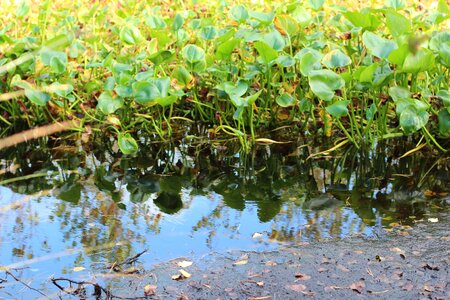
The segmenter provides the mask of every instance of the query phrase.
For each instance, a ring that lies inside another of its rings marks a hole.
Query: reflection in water
[[[146,264],[192,252],[200,254],[212,250],[219,251],[232,248],[251,249],[269,249],[277,245],[269,241],[299,242],[343,237],[354,234],[374,235],[393,222],[411,225],[446,206],[449,192],[448,158],[433,157],[419,153],[402,159],[395,158],[402,154],[380,144],[372,151],[364,153],[348,148],[332,158],[307,159],[313,150],[307,147],[279,146],[264,146],[245,156],[230,149],[222,151],[200,145],[171,147],[148,144],[137,157],[123,157],[110,151],[100,151],[82,155],[66,151],[47,150],[41,145],[42,151],[34,151],[36,145],[20,146],[14,151],[1,153],[3,168],[15,163],[21,166],[15,174],[6,173],[5,178],[41,172],[58,175],[17,182],[6,188],[0,186],[0,242],[1,264],[6,265],[32,259],[33,276],[47,278],[49,274],[69,273],[74,266],[100,269],[107,263],[124,259],[144,249],[149,249],[148,255],[141,258]],[[254,232],[262,232],[263,238],[251,239]],[[56,252],[64,255],[52,257]],[[23,194],[37,194],[28,197]]]

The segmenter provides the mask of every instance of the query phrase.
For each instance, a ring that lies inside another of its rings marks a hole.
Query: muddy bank
[[[358,237],[299,245],[284,245],[278,251],[262,252],[231,251],[224,254],[214,253],[201,257],[185,257],[162,263],[138,274],[126,275],[116,275],[108,279],[102,278],[115,296],[126,297],[142,297],[147,292],[149,298],[158,299],[297,299],[303,297],[317,299],[360,299],[448,299],[450,295],[449,277],[450,235],[448,229],[449,222],[448,213],[443,213],[436,219],[424,220],[413,227],[399,225],[391,231],[376,239],[365,239]]]

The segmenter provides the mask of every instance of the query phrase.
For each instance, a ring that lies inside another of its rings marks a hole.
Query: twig
[[[120,262],[115,262],[112,264],[108,266],[108,268],[113,270],[117,272],[118,271],[118,267],[120,267],[123,265],[127,264],[131,264],[137,261],[140,256],[146,252],[148,251],[146,250],[143,251],[137,254],[132,257],[126,259]]]
[[[82,285],[91,285],[94,287],[94,291],[93,295],[96,299],[100,299],[102,292],[106,294],[106,300],[119,299],[126,299],[124,300],[133,299],[147,299],[149,298],[145,296],[139,297],[124,297],[113,295],[110,290],[107,289],[103,287],[97,283],[95,283],[87,281],[77,281],[66,278],[52,278],[51,280],[53,284],[59,288],[62,291],[70,295],[73,295],[77,293]],[[70,285],[75,284],[79,286],[76,290],[72,291],[68,290],[62,286],[58,283],[60,281],[67,281]]]
[[[43,296],[47,298],[50,298],[47,295],[37,289],[36,289],[32,287],[15,276],[14,274],[7,270],[5,270],[5,273],[13,278],[13,279],[22,284],[28,288],[34,291],[35,291]]]

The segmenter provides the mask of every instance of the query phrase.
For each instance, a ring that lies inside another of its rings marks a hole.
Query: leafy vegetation
[[[370,145],[381,139],[408,136],[418,140],[417,146],[429,145],[443,152],[450,133],[450,104],[449,81],[450,53],[449,8],[445,0],[426,7],[419,3],[409,4],[402,0],[387,0],[384,4],[371,7],[342,6],[321,0],[278,2],[230,6],[223,0],[208,4],[198,1],[191,2],[123,0],[108,4],[81,0],[69,5],[48,0],[36,2],[24,0],[17,4],[4,5],[0,10],[3,16],[0,22],[0,136],[7,136],[18,131],[50,122],[74,119],[81,120],[79,131],[114,135],[123,154],[134,154],[139,148],[137,141],[143,134],[162,141],[173,138],[175,133],[197,123],[207,124],[210,138],[225,134],[237,139],[246,151],[257,141],[272,142],[263,135],[268,130],[290,125],[299,134],[328,137],[341,137],[357,146]]]

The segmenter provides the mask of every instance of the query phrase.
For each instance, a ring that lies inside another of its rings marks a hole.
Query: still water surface
[[[399,224],[414,226],[415,222],[427,220],[447,207],[449,184],[447,158],[432,158],[419,155],[396,160],[393,153],[387,151],[362,154],[350,149],[333,158],[308,159],[308,149],[291,147],[281,148],[265,146],[246,156],[235,153],[177,147],[150,149],[133,158],[122,158],[107,152],[83,154],[66,151],[43,150],[39,152],[26,148],[15,153],[6,153],[2,162],[4,168],[19,164],[16,174],[5,175],[3,179],[30,174],[48,174],[34,179],[20,181],[0,187],[0,265],[15,268],[21,277],[30,279],[34,287],[46,289],[49,276],[66,276],[72,278],[87,278],[93,274],[107,272],[107,265],[146,250],[139,263],[146,268],[157,262],[188,255],[201,256],[211,252],[223,252],[233,249],[260,251],[274,249],[282,243],[299,243],[361,235],[373,238],[381,238],[385,230]],[[8,298],[23,287],[10,280],[3,283],[0,296]]]

